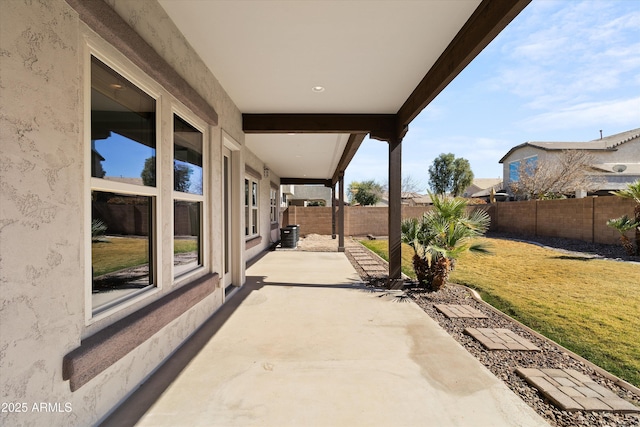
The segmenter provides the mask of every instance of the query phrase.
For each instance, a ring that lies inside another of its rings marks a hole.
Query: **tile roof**
[[[614,150],[621,145],[632,140],[640,138],[640,128],[635,129],[612,135],[603,138],[585,142],[540,142],[532,141],[521,144],[511,148],[506,155],[499,160],[499,163],[503,163],[505,159],[515,151],[521,148],[528,146],[539,148],[545,150],[595,150],[599,151]]]

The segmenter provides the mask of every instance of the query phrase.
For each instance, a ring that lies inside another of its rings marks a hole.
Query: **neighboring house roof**
[[[497,190],[501,188],[502,184],[502,178],[475,178],[472,182],[472,184],[463,191],[463,194],[467,196],[464,197],[478,197],[474,195],[486,189],[487,195],[491,188],[493,188]]]
[[[429,195],[422,195],[418,193],[414,192],[402,192],[401,194],[402,204],[419,205],[423,205],[432,204],[432,201]],[[388,206],[388,192],[386,192],[382,195],[381,200],[374,206]]]
[[[503,182],[501,179],[500,182],[496,185],[492,187],[481,190],[475,193],[471,194],[470,198],[475,198],[486,197],[490,196],[492,188],[496,193],[503,189]]]
[[[618,162],[616,163],[596,163],[592,165],[592,168],[599,172],[606,172],[608,173],[615,172],[627,174],[640,174],[640,163],[626,163],[622,164]],[[621,166],[625,168],[624,169],[617,171],[615,169]]]
[[[632,140],[640,138],[640,128],[631,130],[606,137],[586,142],[526,142],[511,148],[507,154],[500,159],[498,163],[503,163],[512,153],[524,147],[533,147],[548,151],[563,150],[579,150],[602,151],[612,151],[617,149],[617,147]]]
[[[412,198],[412,200],[415,204],[416,205],[426,205],[433,204],[433,202],[430,196],[429,195],[425,195],[423,196]]]

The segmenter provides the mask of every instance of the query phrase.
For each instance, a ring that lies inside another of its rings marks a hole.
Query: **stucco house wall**
[[[605,194],[607,190],[616,190],[624,188],[627,184],[640,179],[640,128],[607,137],[603,140],[597,140],[581,143],[568,143],[558,142],[554,143],[538,142],[527,143],[514,147],[500,161],[503,165],[503,177],[504,187],[508,192],[511,184],[510,173],[510,163],[521,161],[534,156],[538,156],[538,162],[549,161],[562,153],[561,149],[586,150],[594,157],[593,170],[590,174],[600,183],[599,187]],[[615,173],[611,167],[617,164],[625,165],[627,169],[621,173]]]
[[[245,238],[245,260],[249,261],[257,256],[279,239],[278,234],[280,229],[272,229],[272,224],[270,218],[270,191],[273,183],[279,183],[279,177],[272,172],[274,171],[269,171],[269,176],[265,177],[263,173],[265,165],[256,155],[249,150],[245,148],[245,165],[260,174],[259,185],[259,199],[258,197],[259,206],[260,220],[258,228],[258,238]]]
[[[89,176],[85,173],[87,142],[85,135],[89,99],[86,95],[88,43],[125,67],[140,72],[121,52],[90,29],[65,0],[38,1],[14,0],[3,3],[0,18],[1,85],[0,142],[0,290],[3,300],[0,310],[0,377],[4,401],[26,404],[27,412],[0,413],[0,425],[87,426],[99,422],[149,375],[224,302],[224,289],[220,284],[198,302],[74,391],[63,377],[63,359],[89,338],[203,276],[221,270],[222,256],[221,198],[222,194],[222,141],[224,132],[239,144],[239,159],[247,158],[259,170],[259,160],[245,149],[240,111],[181,35],[155,0],[106,1],[148,44],[214,108],[218,115],[218,126],[207,126],[205,134],[210,172],[205,179],[208,190],[206,226],[206,268],[182,280],[173,281],[170,259],[166,256],[159,268],[157,289],[100,318],[87,313],[87,271],[91,268],[89,227],[87,223]],[[172,253],[170,192],[164,186],[159,196],[159,252]],[[166,106],[180,104],[168,91],[158,86],[163,110],[159,128],[163,137],[159,143],[164,151],[171,145],[171,109]],[[269,233],[269,182],[261,186],[260,228]],[[236,258],[249,258],[269,245],[266,237],[246,254],[243,247]],[[159,173],[163,179],[170,179],[171,167],[167,162]],[[48,403],[50,411],[36,411],[33,404]],[[238,231],[237,244],[245,244]],[[241,266],[244,272],[244,259],[236,259]]]
[[[503,179],[504,187],[508,192],[511,184],[510,175],[510,164],[525,159],[530,158],[534,156],[538,156],[538,161],[541,162],[547,161],[550,153],[544,150],[530,146],[526,146],[515,151],[508,156],[503,161]]]

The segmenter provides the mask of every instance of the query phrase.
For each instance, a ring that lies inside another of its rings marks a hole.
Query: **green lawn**
[[[640,387],[640,265],[610,261],[581,259],[526,243],[497,239],[486,239],[494,255],[479,255],[465,254],[457,263],[450,280],[477,289],[487,302],[530,327],[614,374]],[[387,260],[387,241],[362,241],[367,246]],[[413,254],[411,247],[403,245],[403,271],[412,270],[411,258]]]
[[[148,239],[139,238],[105,237],[105,241],[92,243],[92,262],[95,277],[127,268],[149,263],[148,262]],[[194,239],[176,239],[174,246],[174,253],[181,253],[197,251],[197,241]]]

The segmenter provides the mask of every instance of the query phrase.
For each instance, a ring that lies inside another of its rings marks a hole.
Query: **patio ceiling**
[[[162,6],[225,89],[243,114],[246,145],[275,173],[288,182],[336,182],[340,171],[344,171],[366,134],[379,139],[401,138],[411,121],[531,0],[461,0],[295,1],[242,1],[158,0]]]

